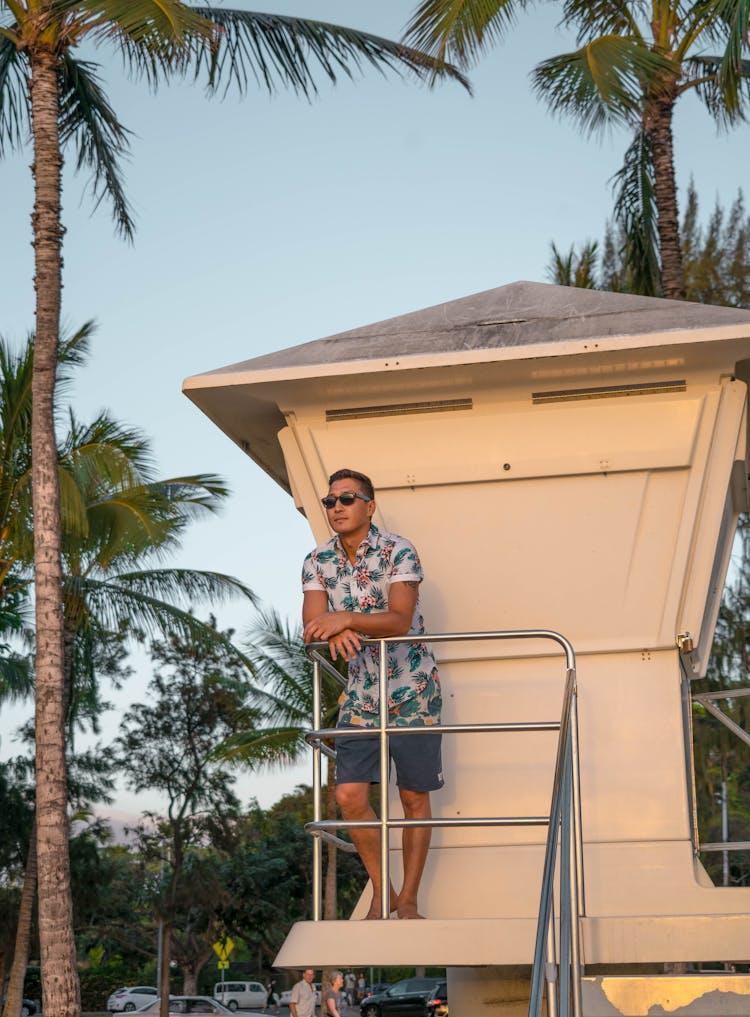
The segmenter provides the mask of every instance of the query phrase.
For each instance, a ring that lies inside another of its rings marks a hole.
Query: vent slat
[[[372,406],[354,407],[326,410],[326,422],[332,422],[346,420],[405,415],[410,414],[472,410],[474,401],[470,398],[461,399],[436,400]]]
[[[655,394],[682,392],[686,391],[686,383],[684,379],[677,380],[616,385],[532,393],[532,401],[534,405],[550,403],[596,399],[626,397]]]

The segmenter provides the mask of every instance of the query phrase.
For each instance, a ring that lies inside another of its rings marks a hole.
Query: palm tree
[[[701,223],[698,195],[692,180],[687,189],[685,208],[680,231],[687,300],[698,302],[738,307],[750,307],[750,221],[741,191],[727,210],[717,200],[705,224]],[[635,268],[639,259],[630,252],[631,238],[622,227],[607,223],[602,243],[588,241],[562,255],[552,243],[552,255],[546,271],[551,282],[563,285],[648,295],[654,292]]]
[[[306,651],[300,626],[290,627],[274,609],[260,611],[258,622],[249,631],[247,655],[251,663],[256,681],[262,692],[262,707],[265,726],[229,737],[222,747],[222,752],[229,758],[246,760],[250,765],[298,762],[310,749],[304,737],[311,725],[313,710],[313,664]],[[335,727],[342,686],[331,675],[321,671],[321,710],[323,727]],[[336,845],[329,841],[327,845],[327,860],[324,896],[324,917],[329,920],[337,918],[336,891]],[[326,756],[327,764],[325,800],[327,819],[336,819],[335,782],[335,759]]]
[[[678,98],[693,90],[720,126],[730,127],[744,119],[750,94],[750,8],[738,0],[655,0],[647,5],[623,0],[564,0],[563,24],[576,30],[580,49],[541,62],[533,71],[533,85],[554,112],[571,115],[588,134],[623,124],[634,136],[617,179],[617,205],[623,225],[635,238],[630,250],[653,280],[655,264],[660,270],[660,289],[665,297],[684,298],[685,288],[680,245],[673,151],[673,115]],[[405,38],[437,57],[452,59],[465,68],[506,33],[517,13],[527,5],[521,0],[422,0],[407,27]],[[705,46],[719,46],[719,55],[706,55]]]
[[[197,619],[185,608],[197,599],[209,598],[213,604],[239,594],[254,602],[252,591],[233,577],[198,570],[142,567],[156,563],[177,546],[184,529],[197,514],[215,511],[228,492],[219,477],[208,475],[156,480],[148,442],[137,430],[126,429],[102,413],[91,425],[82,425],[71,414],[68,432],[58,452],[58,474],[62,497],[63,544],[64,684],[62,711],[71,736],[75,720],[97,719],[99,668],[125,636],[138,634],[165,635],[178,632],[185,638],[218,642],[246,665],[244,657],[212,626]],[[0,591],[9,585],[26,591],[31,585],[32,536],[30,427],[33,338],[29,337],[23,350],[15,354],[0,340],[0,548],[3,558]],[[6,999],[5,1017],[15,1017],[20,1011],[37,871],[35,838],[29,848],[11,979]],[[84,360],[93,327],[89,324],[61,344],[57,372],[63,385],[70,379],[69,370]]]
[[[62,578],[60,507],[54,422],[54,398],[60,316],[62,267],[61,174],[64,148],[71,142],[77,149],[77,167],[92,170],[96,198],[110,197],[118,230],[131,237],[134,227],[121,180],[120,159],[127,149],[128,133],[105,97],[96,65],[75,55],[80,45],[112,45],[123,57],[127,68],[153,86],[174,76],[201,75],[212,92],[235,87],[242,94],[253,81],[272,91],[281,84],[307,96],[314,91],[314,68],[332,81],[365,65],[394,70],[407,69],[425,80],[440,72],[464,81],[457,72],[404,45],[329,24],[221,8],[194,6],[175,0],[0,0],[0,146],[23,145],[30,127],[33,149],[34,206],[32,217],[36,295],[32,433],[36,639],[36,730],[41,959],[44,976],[44,1007],[49,1017],[73,1017],[78,1009],[65,812],[64,683],[64,627],[61,598]]]

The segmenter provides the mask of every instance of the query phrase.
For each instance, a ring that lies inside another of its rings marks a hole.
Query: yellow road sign
[[[225,970],[229,968],[229,960],[219,960],[217,963],[217,968],[220,970]]]
[[[234,944],[229,936],[223,936],[221,939],[213,944],[213,949],[221,961],[225,962],[234,949]]]

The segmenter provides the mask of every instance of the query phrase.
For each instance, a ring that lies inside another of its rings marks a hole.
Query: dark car
[[[21,1017],[33,1017],[37,1012],[36,1004],[31,1000],[26,998],[22,998]],[[5,1007],[5,997],[3,997],[0,1006]]]
[[[445,980],[434,978],[411,978],[396,983],[383,992],[365,997],[360,1006],[361,1017],[435,1017],[435,1011],[447,1003],[447,984]]]

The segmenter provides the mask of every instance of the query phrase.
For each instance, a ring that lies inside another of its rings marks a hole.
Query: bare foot
[[[369,909],[363,920],[379,920],[382,916],[382,909],[381,905],[380,894],[373,896]],[[390,913],[397,911],[398,902],[394,891],[392,889],[390,900]]]
[[[420,919],[425,919],[418,911],[416,901],[399,900],[396,907],[398,918],[403,920]]]

